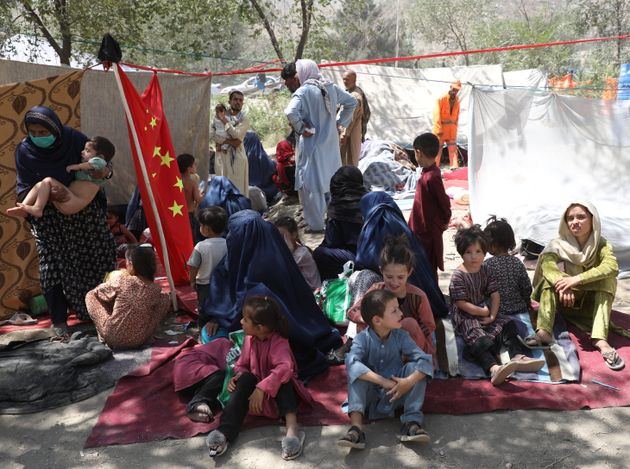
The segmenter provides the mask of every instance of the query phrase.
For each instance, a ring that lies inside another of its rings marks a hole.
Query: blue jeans
[[[423,423],[422,407],[426,390],[427,380],[426,378],[415,384],[409,392],[397,400],[390,402],[389,397],[385,393],[385,389],[367,381],[356,379],[353,383],[349,383],[348,392],[348,412],[360,412],[370,419],[375,419],[393,417],[396,409],[402,406],[404,411],[400,418],[402,423],[412,422]],[[395,376],[400,377],[407,377],[417,370],[413,364],[408,363],[404,365]]]

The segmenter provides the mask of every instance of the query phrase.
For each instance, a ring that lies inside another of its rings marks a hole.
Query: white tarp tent
[[[466,85],[503,87],[502,65],[485,65],[465,67],[415,69],[365,65],[355,65],[325,68],[321,69],[323,75],[343,87],[342,76],[345,71],[352,69],[357,73],[357,84],[366,93],[372,113],[367,132],[368,138],[410,143],[418,134],[432,130],[433,120],[433,109],[438,98],[447,92],[451,82],[458,78],[464,86],[459,94],[461,104],[458,137],[459,144],[466,144],[468,137],[466,133],[468,118],[468,111],[471,86]]]
[[[537,69],[526,69],[524,70],[520,70],[505,72],[503,74],[505,88],[518,88],[541,89],[547,88],[547,75],[539,70]]]
[[[596,205],[602,219],[603,235],[613,244],[623,276],[630,276],[630,212],[626,198],[630,182],[630,103],[588,99],[532,90],[487,90],[473,89],[472,96],[469,154],[470,206],[473,221],[483,224],[490,214],[507,218],[519,238],[527,238],[545,244],[556,235],[562,210],[572,201],[588,199]]]

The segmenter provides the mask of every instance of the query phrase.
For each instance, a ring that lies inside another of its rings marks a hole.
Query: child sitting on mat
[[[484,232],[488,239],[488,250],[492,257],[483,262],[490,270],[491,276],[495,279],[500,297],[499,312],[506,314],[512,314],[527,313],[531,307],[532,285],[524,265],[517,257],[510,255],[510,251],[515,248],[516,243],[513,229],[505,219],[493,216],[488,219]]]
[[[462,338],[465,344],[464,356],[468,356],[490,374],[492,385],[502,384],[514,371],[536,372],[544,366],[544,360],[530,358],[525,355],[525,347],[519,342],[516,326],[512,319],[499,313],[500,295],[496,283],[484,261],[487,250],[487,239],[478,224],[468,228],[459,230],[455,237],[456,249],[464,261],[453,273],[449,289],[451,304],[449,313],[455,329],[455,333]],[[501,365],[496,357],[503,346],[507,349],[511,358],[510,362]]]
[[[76,171],[75,179],[68,188],[68,200],[62,202],[54,201],[54,205],[63,215],[73,215],[84,209],[93,199],[105,181],[104,179],[93,179],[89,171],[104,169],[115,154],[115,147],[107,138],[97,136],[87,141],[81,154],[83,163],[70,165],[66,167],[67,172]],[[30,215],[37,218],[42,216],[44,208],[48,203],[51,190],[53,186],[64,186],[57,179],[47,177],[35,184],[21,203],[16,203],[16,207],[7,210],[7,214],[15,216],[25,216]]]
[[[146,343],[152,336],[158,325],[168,312],[171,304],[169,294],[162,292],[160,285],[154,283],[156,267],[156,257],[152,245],[130,245],[125,254],[127,272],[116,271],[117,274],[87,293],[85,298],[88,314],[94,323],[100,340],[112,348],[137,348]]]
[[[235,376],[229,381],[228,389],[232,394],[221,416],[218,428],[210,433],[206,439],[210,457],[222,456],[238,435],[247,413],[273,418],[284,417],[286,424],[287,432],[282,441],[282,458],[286,460],[295,459],[302,455],[305,433],[299,430],[297,419],[298,402],[302,401],[310,404],[312,399],[309,393],[297,378],[297,366],[288,341],[288,328],[287,321],[280,311],[280,307],[274,299],[266,296],[249,296],[244,302],[241,323],[243,330],[246,335],[240,357],[234,366]]]
[[[370,326],[361,332],[354,338],[351,349],[345,360],[348,378],[348,410],[352,425],[345,435],[336,443],[340,446],[361,449],[365,448],[365,435],[362,429],[363,415],[370,419],[393,417],[395,409],[402,406],[404,410],[400,418],[403,424],[399,438],[402,442],[417,442],[428,443],[430,439],[428,433],[422,428],[423,415],[421,411],[425,394],[427,381],[426,377],[432,377],[433,367],[431,356],[420,350],[406,331],[401,329],[402,314],[396,296],[390,290],[380,289],[366,293],[361,304],[361,312],[364,322]]]
[[[321,278],[316,264],[313,257],[312,253],[309,248],[302,244],[299,238],[298,226],[296,220],[290,217],[286,216],[278,219],[274,223],[280,232],[290,250],[297,265],[311,290],[315,290],[322,286]]]

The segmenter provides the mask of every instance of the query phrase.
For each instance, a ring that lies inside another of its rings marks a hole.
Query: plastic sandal
[[[407,422],[403,425],[399,439],[402,443],[403,442],[430,443],[430,436],[418,422],[413,421],[411,422]]]
[[[337,445],[343,447],[348,447],[356,449],[364,449],[366,444],[365,441],[365,434],[362,430],[355,426],[351,426],[349,430],[346,433],[341,439],[337,440]]]
[[[282,458],[285,460],[293,460],[298,458],[302,454],[304,446],[305,436],[305,432],[300,431],[297,437],[284,437],[281,444],[282,448]]]
[[[612,348],[604,352],[601,353],[606,365],[613,371],[618,371],[624,368],[625,364],[624,360],[620,357],[618,353],[615,349]]]

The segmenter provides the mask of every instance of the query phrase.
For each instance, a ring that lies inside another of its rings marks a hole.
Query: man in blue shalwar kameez
[[[291,101],[285,110],[289,122],[300,137],[297,146],[298,157],[296,166],[295,187],[298,191],[303,208],[304,220],[311,231],[324,231],[324,216],[330,189],[330,179],[341,165],[338,126],[345,128],[350,124],[357,102],[355,98],[340,87],[327,80],[323,79],[315,62],[311,60],[301,59],[284,67],[281,75],[287,87],[293,94]],[[337,109],[340,105],[341,109],[337,120]]]

